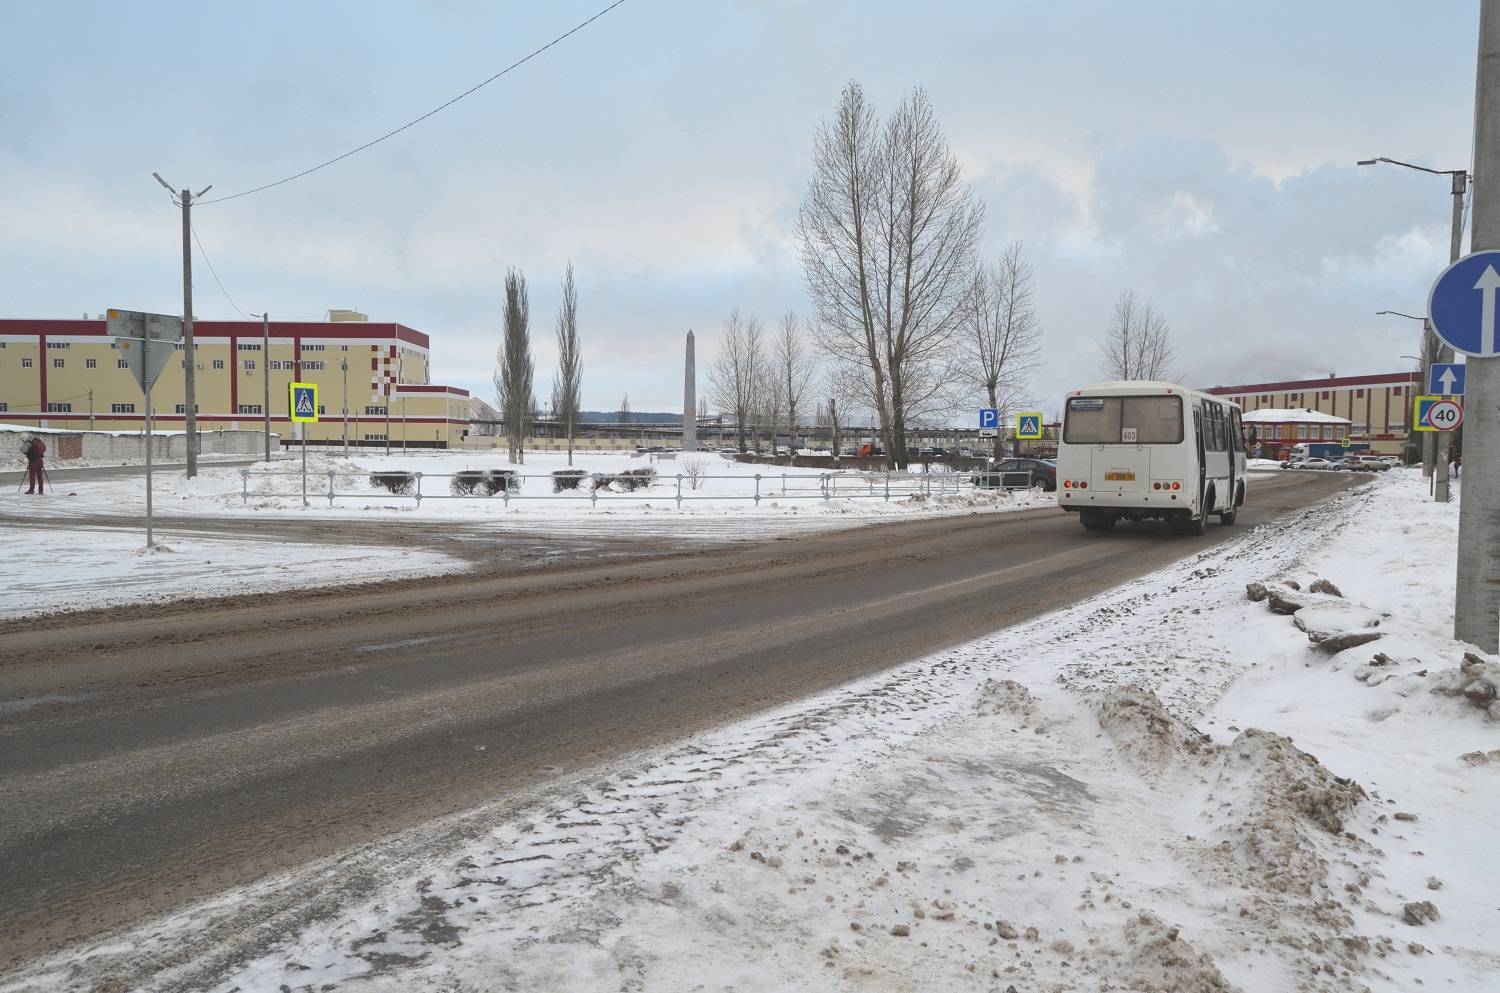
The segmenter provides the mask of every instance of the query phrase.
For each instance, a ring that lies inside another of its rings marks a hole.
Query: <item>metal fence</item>
[[[241,468],[243,503],[254,497],[293,496],[297,494],[252,492],[252,480],[273,477],[302,478],[302,500],[327,499],[331,508],[337,500],[374,500],[411,499],[419,508],[423,500],[498,500],[507,506],[513,501],[554,500],[588,501],[592,507],[603,501],[641,502],[653,496],[670,498],[679,509],[689,501],[751,501],[757,507],[762,500],[883,500],[938,497],[980,492],[1028,490],[1041,483],[1028,471],[959,473],[831,472],[816,474],[780,474],[728,475],[684,473],[648,476],[619,473],[590,473],[574,478],[573,485],[557,490],[555,474],[528,474],[506,470],[466,470],[454,473],[332,470],[309,472]],[[703,486],[711,480],[735,480],[743,492],[703,492]],[[372,490],[339,490],[340,479],[363,476],[372,480]],[[527,481],[540,481],[527,492]],[[376,479],[386,480],[376,489]]]

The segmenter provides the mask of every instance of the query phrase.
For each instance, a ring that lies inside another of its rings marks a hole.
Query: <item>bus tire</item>
[[[1198,535],[1206,534],[1206,527],[1208,514],[1206,510],[1202,515],[1177,522],[1176,529],[1183,533]]]
[[[1117,519],[1113,515],[1099,511],[1084,510],[1080,514],[1080,520],[1084,527],[1091,532],[1100,533],[1111,531]]]
[[[1230,510],[1224,511],[1219,514],[1219,520],[1222,525],[1231,526],[1235,524],[1237,519],[1237,508],[1231,508]]]

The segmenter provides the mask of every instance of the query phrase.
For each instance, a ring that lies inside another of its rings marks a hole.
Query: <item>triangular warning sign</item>
[[[302,390],[297,391],[297,399],[296,412],[298,416],[313,416],[314,413],[312,401],[312,395],[310,391]]]

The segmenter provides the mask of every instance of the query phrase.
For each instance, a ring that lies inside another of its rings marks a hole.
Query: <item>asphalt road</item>
[[[0,626],[0,969],[138,918],[633,749],[662,742],[839,684],[1091,595],[1361,481],[1347,473],[1289,473],[1257,477],[1240,523],[1195,538],[1144,525],[1093,536],[1056,509],[897,523],[627,561],[393,583],[359,590],[255,597],[178,607],[125,608]]]

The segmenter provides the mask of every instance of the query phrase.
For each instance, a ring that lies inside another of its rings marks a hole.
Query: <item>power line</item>
[[[302,178],[376,145],[420,123],[511,72],[591,24],[626,1],[615,0],[609,5],[582,22],[493,75],[435,108],[408,122],[368,142],[314,166],[279,180],[248,190],[208,200],[194,201],[199,205],[219,203],[251,195]]]
[[[232,308],[247,320],[253,320],[252,316],[244,312],[233,300],[227,292],[202,244],[197,235],[195,226],[189,226],[194,241],[221,292]]]

